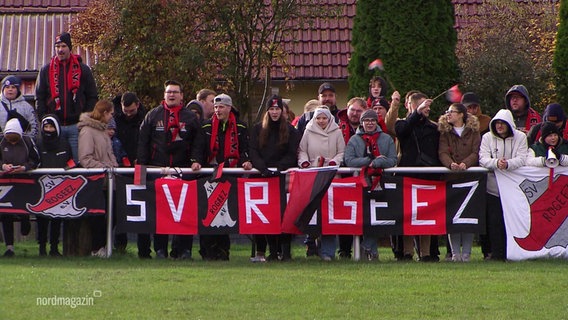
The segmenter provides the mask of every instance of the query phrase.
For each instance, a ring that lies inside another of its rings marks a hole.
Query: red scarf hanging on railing
[[[77,55],[70,54],[69,61],[61,62],[55,55],[51,60],[49,70],[49,79],[51,95],[51,99],[55,101],[55,111],[61,110],[61,102],[59,88],[59,76],[61,65],[64,63],[69,63],[69,69],[66,75],[66,85],[68,89],[73,93],[73,100],[75,100],[80,85],[81,71],[81,67]]]
[[[376,132],[372,134],[365,133],[361,137],[365,143],[366,153],[373,156],[371,157],[374,159],[381,155],[377,143],[378,138],[380,133]],[[371,186],[371,190],[374,190],[377,185],[379,184],[382,173],[382,168],[375,168],[367,167],[363,169],[364,174],[370,176],[372,185]]]
[[[237,126],[236,118],[233,112],[230,112],[228,121],[226,123],[224,146],[224,158],[228,163],[229,167],[236,167],[240,158],[239,151],[239,146]],[[219,136],[219,127],[221,122],[215,113],[212,118],[212,129],[210,141],[210,155],[208,159],[209,164],[215,159],[220,148],[218,134]]]

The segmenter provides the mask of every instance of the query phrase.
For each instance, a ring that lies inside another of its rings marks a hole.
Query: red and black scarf
[[[179,114],[182,107],[181,105],[177,106],[168,106],[165,101],[162,101],[162,105],[167,112],[165,113],[166,119],[166,126],[165,131],[170,133],[168,144],[174,142],[178,138],[180,130],[179,118]]]
[[[373,156],[373,160],[381,155],[378,146],[377,141],[379,137],[380,132],[376,132],[372,134],[366,134],[360,135],[365,143],[366,153]],[[373,168],[367,167],[362,169],[366,176],[367,175],[371,177],[371,183],[372,181],[371,190],[373,190],[379,184],[382,173],[382,168]]]
[[[339,122],[339,126],[342,133],[343,139],[344,137],[345,144],[347,144],[349,140],[354,133],[354,131],[352,131],[350,124],[349,125],[348,121],[342,120]]]
[[[68,61],[61,62],[57,56],[54,56],[51,60],[49,70],[49,76],[51,95],[51,99],[55,102],[56,106],[54,111],[61,111],[61,104],[59,88],[59,79],[60,69],[62,66],[62,64],[69,63],[69,69],[66,75],[66,83],[68,90],[72,92],[74,101],[80,85],[81,72],[81,68],[79,60],[77,55],[71,54]]]
[[[233,112],[230,112],[228,121],[226,122],[224,146],[224,157],[230,167],[236,167],[240,158],[239,151],[239,146],[237,126],[236,118]],[[209,163],[215,159],[220,149],[219,136],[219,127],[221,123],[216,114],[214,114],[212,118],[212,129],[210,141],[210,154],[208,160]]]

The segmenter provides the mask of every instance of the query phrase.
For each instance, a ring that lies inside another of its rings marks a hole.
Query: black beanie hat
[[[541,127],[541,137],[542,141],[549,135],[555,133],[559,135],[559,138],[561,135],[559,129],[554,122],[543,122],[542,126]]]
[[[283,109],[283,101],[281,97],[277,95],[273,95],[267,102],[266,108],[268,109],[271,107],[277,107],[281,109]]]
[[[72,47],[71,36],[70,34],[66,32],[62,32],[62,33],[56,36],[55,40],[55,44],[57,44],[62,42],[66,44],[69,48],[71,51]]]

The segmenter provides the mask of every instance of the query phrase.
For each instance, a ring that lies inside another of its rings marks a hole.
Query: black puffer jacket
[[[160,105],[147,113],[140,127],[137,157],[138,163],[147,165],[177,167],[190,167],[193,162],[203,163],[203,142],[201,128],[199,121],[193,112],[188,109],[182,107],[179,112],[179,116],[180,136],[182,140],[172,143],[168,143],[165,125],[169,117],[170,112]]]

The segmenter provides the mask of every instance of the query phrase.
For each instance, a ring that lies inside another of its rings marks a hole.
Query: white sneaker
[[[95,257],[103,258],[107,258],[107,256],[106,247],[102,247],[97,251],[92,251],[91,255]]]
[[[265,256],[254,256],[256,257],[252,257],[251,256],[250,261],[254,263],[261,262],[266,262],[266,260]]]
[[[465,262],[470,262],[470,254],[462,254],[462,261]]]
[[[452,261],[455,262],[460,262],[462,261],[462,257],[461,254],[453,254],[452,257]]]

